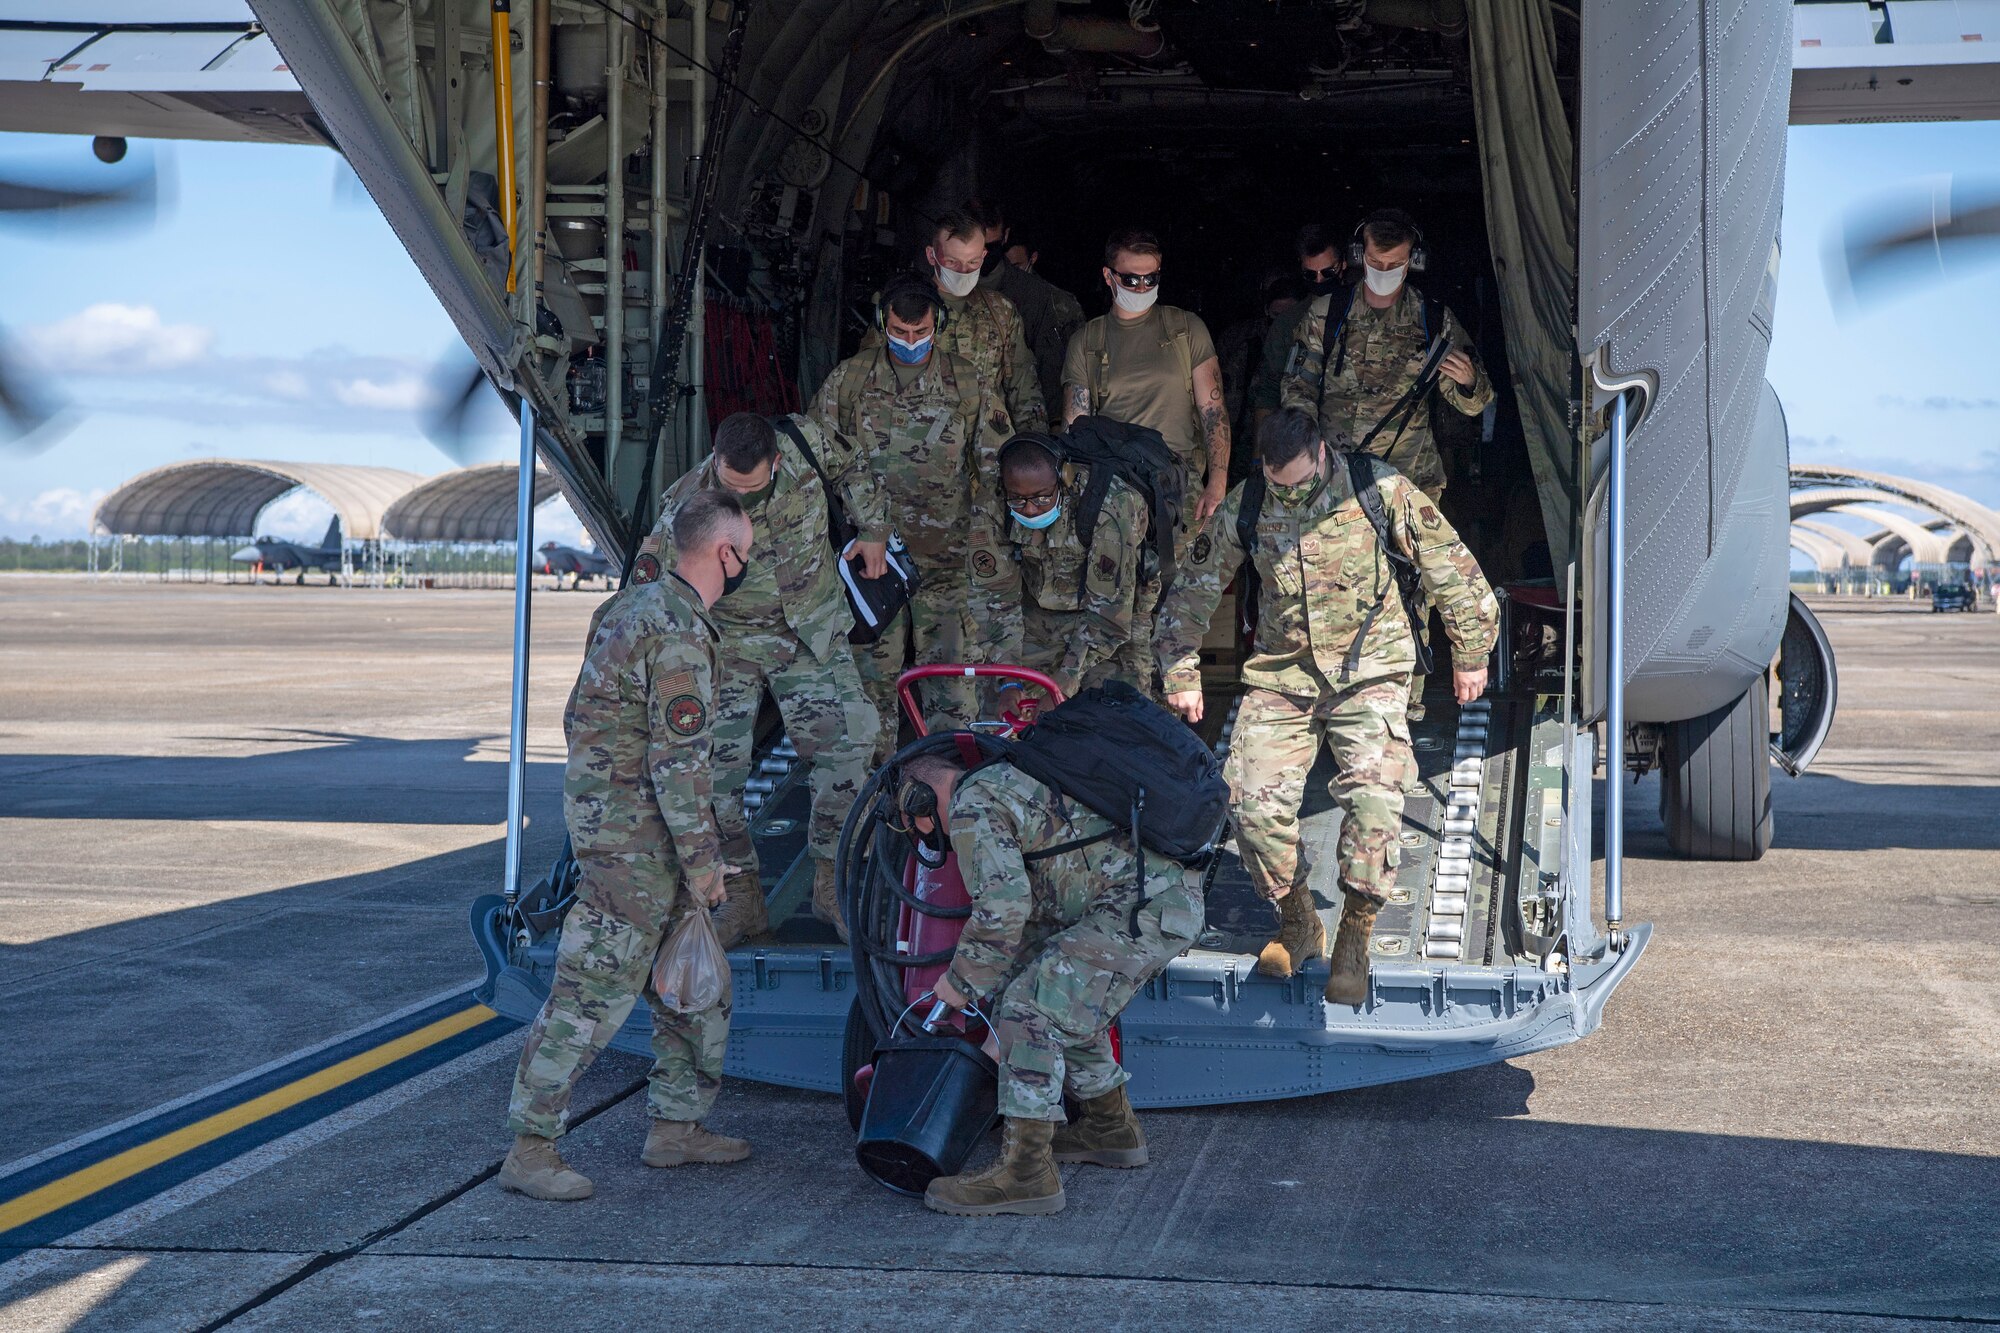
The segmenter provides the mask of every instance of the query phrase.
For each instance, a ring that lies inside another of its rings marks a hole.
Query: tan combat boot
[[[817,919],[833,926],[842,944],[849,943],[849,931],[840,908],[835,865],[832,860],[815,858],[812,912]]]
[[[1124,1084],[1110,1092],[1083,1102],[1079,1119],[1056,1130],[1052,1142],[1053,1160],[1058,1163],[1078,1163],[1120,1168],[1131,1168],[1147,1165],[1149,1157],[1143,1131],[1130,1105]]]
[[[650,1123],[648,1137],[641,1155],[642,1164],[650,1167],[665,1168],[688,1164],[722,1164],[742,1161],[750,1155],[751,1147],[748,1141],[712,1133],[697,1123],[653,1119]]]
[[[979,1172],[939,1178],[931,1182],[924,1197],[927,1208],[963,1217],[1006,1214],[1043,1215],[1062,1211],[1066,1203],[1062,1182],[1052,1156],[1051,1145],[1056,1126],[1052,1121],[1008,1117],[1005,1122],[1002,1156],[996,1163]]]
[[[540,1136],[522,1134],[517,1137],[498,1174],[498,1182],[502,1188],[544,1201],[575,1201],[590,1197],[595,1189],[591,1180],[569,1167],[558,1153],[554,1141]]]
[[[713,912],[712,923],[721,947],[728,949],[749,939],[768,934],[770,929],[761,878],[755,869],[746,869],[730,874],[725,882],[726,900]]]
[[[1374,901],[1349,892],[1332,951],[1329,977],[1324,992],[1326,1001],[1359,1006],[1366,1000],[1368,989],[1368,954],[1370,938],[1379,907]]]
[[[1325,955],[1327,942],[1325,928],[1315,907],[1310,889],[1298,884],[1277,902],[1280,917],[1278,934],[1262,948],[1255,969],[1265,975],[1282,978],[1294,975],[1310,960]]]

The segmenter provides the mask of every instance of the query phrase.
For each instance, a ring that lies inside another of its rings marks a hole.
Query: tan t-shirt
[[[1063,376],[1066,396],[1072,384],[1095,390],[1099,372],[1086,348],[1093,342],[1093,330],[1102,325],[1107,364],[1103,378],[1105,399],[1091,404],[1092,413],[1156,429],[1178,456],[1185,458],[1201,453],[1204,441],[1190,383],[1190,370],[1217,355],[1210,333],[1198,315],[1176,310],[1174,327],[1185,320],[1189,357],[1184,364],[1172,330],[1161,314],[1166,307],[1157,304],[1140,319],[1127,322],[1109,314],[1096,318],[1072,337],[1067,347]]]

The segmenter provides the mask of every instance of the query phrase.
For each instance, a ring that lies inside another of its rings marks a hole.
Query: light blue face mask
[[[927,360],[935,335],[928,335],[913,342],[907,342],[892,335],[887,338],[888,346],[895,359],[904,364],[919,364]]]
[[[1013,520],[1023,526],[1032,530],[1041,530],[1049,527],[1058,520],[1062,512],[1062,506],[1058,503],[1041,515],[1030,518],[1010,509]]]

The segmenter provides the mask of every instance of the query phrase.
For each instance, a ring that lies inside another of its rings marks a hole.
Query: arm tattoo
[[[1204,438],[1209,456],[1209,465],[1212,472],[1219,471],[1226,472],[1231,450],[1231,438],[1224,408],[1220,403],[1212,403],[1202,409],[1201,418]]]
[[[1067,385],[1067,399],[1064,420],[1065,425],[1071,424],[1078,418],[1089,414],[1089,394],[1086,386],[1079,384]]]

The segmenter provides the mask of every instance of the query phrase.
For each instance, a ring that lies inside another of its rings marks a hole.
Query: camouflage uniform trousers
[[[1133,917],[1137,890],[1128,877],[1097,897],[1077,922],[1023,948],[1024,965],[999,987],[992,1016],[1000,1055],[999,1112],[1003,1117],[1063,1121],[1062,1092],[1085,1101],[1123,1086],[1129,1077],[1113,1055],[1108,1029],[1143,986],[1196,941],[1205,921],[1200,875],[1152,857],[1152,864],[1170,869],[1170,876],[1157,869],[1148,877],[1152,895]]]
[[[639,858],[583,859],[581,891],[562,928],[555,983],[528,1035],[510,1101],[508,1130],[554,1139],[566,1131],[570,1096],[576,1083],[616,1033],[642,992],[652,1009],[654,1063],[649,1075],[648,1115],[657,1120],[698,1121],[708,1113],[720,1086],[730,1018],[730,998],[710,1009],[686,1015],[665,1008],[649,991],[650,971],[661,942],[686,911],[697,910],[676,873],[649,862],[638,868]]]
[[[896,749],[901,713],[895,684],[914,636],[916,665],[966,661],[973,639],[969,608],[972,593],[970,579],[961,571],[926,569],[906,615],[899,615],[874,644],[854,648],[855,661],[866,695],[876,710],[880,727],[873,758],[877,765]],[[931,732],[968,727],[977,715],[978,690],[972,680],[931,680],[916,685],[926,727]]]
[[[836,636],[825,662],[788,630],[742,632],[727,630],[719,647],[719,676],[713,722],[714,809],[724,862],[749,869],[757,864],[743,801],[744,784],[751,775],[755,721],[767,686],[802,761],[811,764],[812,808],[807,847],[812,857],[833,860],[841,826],[869,772],[880,724],[844,635]]]
[[[1160,700],[1154,687],[1155,669],[1151,641],[1151,616],[1135,617],[1134,634],[1112,655],[1094,663],[1084,671],[1078,690],[1087,689],[1113,679],[1121,680],[1151,699]],[[1069,654],[1071,642],[1084,612],[1052,612],[1031,603],[1023,609],[1023,646],[1019,665],[1047,672],[1060,665]]]
[[[1407,677],[1400,673],[1327,689],[1315,699],[1253,688],[1243,696],[1226,766],[1240,857],[1254,889],[1268,900],[1305,881],[1308,870],[1299,848],[1299,813],[1307,775],[1322,742],[1331,749],[1338,769],[1328,789],[1343,812],[1336,852],[1341,889],[1381,902],[1393,886],[1399,859],[1404,791],[1418,776],[1406,717]]]

